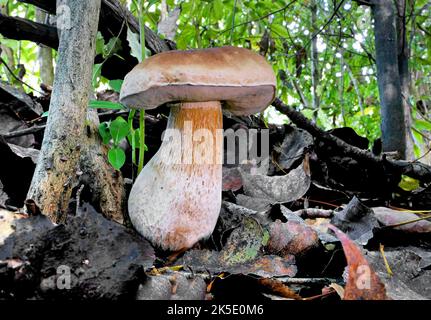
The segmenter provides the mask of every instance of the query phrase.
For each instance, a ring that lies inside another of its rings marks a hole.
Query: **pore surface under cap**
[[[275,76],[271,67],[263,57],[247,49],[234,47],[222,47],[184,51],[170,51],[154,55],[135,67],[125,78],[120,95],[120,101],[129,107],[136,108],[152,109],[164,103],[181,101],[188,102],[211,101],[224,101],[230,111],[238,115],[245,115],[258,112],[266,108],[274,100],[276,81]]]

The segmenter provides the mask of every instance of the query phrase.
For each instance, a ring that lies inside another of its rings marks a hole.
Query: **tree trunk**
[[[311,53],[311,69],[312,91],[312,107],[314,112],[313,115],[314,122],[317,121],[319,105],[320,104],[317,87],[318,86],[319,78],[318,54],[317,43],[317,36],[316,32],[318,31],[317,22],[317,1],[313,0],[311,4],[311,18],[312,30]]]
[[[53,62],[52,49],[49,47],[39,44],[38,53],[38,59],[39,63],[40,75],[41,82],[47,85],[52,86],[54,78]],[[45,12],[40,9],[36,8],[36,21],[40,23],[45,23],[48,16]]]
[[[412,115],[408,100],[410,96],[410,82],[411,78],[409,68],[409,64],[410,48],[409,50],[406,34],[406,0],[397,0],[398,21],[397,25],[398,53],[398,66],[400,77],[400,81],[402,97],[402,101],[405,117],[406,139],[406,160],[412,160],[415,158],[413,149],[414,143],[411,132],[412,122]]]
[[[55,75],[53,92],[50,103],[49,114],[41,151],[27,198],[27,203],[34,204],[43,213],[56,222],[62,222],[66,217],[69,201],[73,187],[77,179],[77,172],[81,151],[81,147],[86,119],[91,83],[93,62],[95,54],[95,42],[101,4],[101,0],[84,1],[80,0],[58,0],[57,5],[67,6],[70,11],[70,20],[58,27],[64,27],[61,31],[56,75]]]
[[[388,152],[398,151],[399,158],[406,159],[406,138],[405,119],[401,91],[401,83],[398,65],[398,51],[397,34],[395,26],[395,13],[392,0],[375,0],[372,6],[372,10],[374,21],[375,44],[377,71],[377,76],[380,99],[382,122],[381,124],[383,151]]]
[[[16,82],[16,79],[10,74],[9,70],[13,72],[15,68],[15,61],[13,51],[12,49],[4,45],[0,45],[0,54],[3,53],[7,59],[6,60],[7,68],[6,66],[2,67],[4,68],[4,73],[6,74],[7,80],[11,84]],[[0,5],[0,13],[4,15],[8,15],[8,4],[6,3],[7,4]]]
[[[124,222],[123,215],[126,197],[123,178],[120,171],[116,171],[108,162],[108,147],[102,143],[98,129],[100,123],[96,109],[89,109],[87,114],[86,133],[83,139],[83,144],[80,161],[80,171],[82,175],[79,182],[88,188],[91,195],[91,199],[92,203],[98,205],[100,211],[108,218],[122,224]]]

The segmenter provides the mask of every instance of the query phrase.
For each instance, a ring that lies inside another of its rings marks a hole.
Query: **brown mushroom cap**
[[[248,115],[262,111],[272,102],[275,96],[276,79],[272,68],[263,57],[246,48],[226,47],[181,51],[170,51],[154,55],[135,67],[125,78],[120,95],[121,103],[132,108],[152,109],[167,102],[189,102],[224,101],[226,108],[236,115]]]

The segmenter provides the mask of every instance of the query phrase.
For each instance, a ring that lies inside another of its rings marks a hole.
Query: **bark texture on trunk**
[[[126,196],[125,192],[124,181],[120,171],[116,171],[108,162],[108,147],[102,143],[100,136],[98,132],[99,122],[97,111],[94,109],[89,109],[87,115],[86,133],[82,141],[84,141],[79,165],[82,175],[80,178],[80,183],[86,186],[91,195],[92,204],[98,204],[100,211],[108,218],[122,224],[124,223],[123,214],[125,207],[125,202]]]
[[[406,160],[413,160],[415,157],[413,147],[414,143],[411,131],[412,125],[412,115],[408,100],[410,96],[410,83],[411,79],[409,65],[410,50],[408,44],[406,33],[406,0],[397,0],[398,21],[397,25],[398,53],[398,66],[400,77],[401,93],[405,119],[406,139]]]
[[[54,86],[49,111],[49,115],[39,158],[27,198],[33,201],[42,212],[56,222],[62,222],[66,217],[69,200],[76,181],[78,164],[80,158],[92,76],[92,69],[95,52],[95,44],[101,0],[84,1],[76,0],[68,0],[64,1],[58,1],[57,5],[67,6],[70,10],[70,23],[64,23],[70,27],[61,30],[57,68],[54,81]]]
[[[319,83],[319,70],[317,42],[317,37],[316,32],[318,31],[317,20],[317,1],[313,0],[311,6],[311,22],[313,31],[312,35],[311,48],[311,70],[312,78],[311,76],[312,84],[312,107],[314,111],[313,116],[314,122],[317,122],[318,112],[320,104],[320,99],[318,93],[317,87]]]
[[[42,82],[47,85],[52,86],[54,80],[53,57],[52,52],[52,48],[39,44],[38,53],[38,57],[40,72],[40,78]],[[45,23],[48,16],[45,12],[40,9],[36,8],[36,21],[40,23]]]

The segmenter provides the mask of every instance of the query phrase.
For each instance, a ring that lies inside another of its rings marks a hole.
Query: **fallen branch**
[[[99,28],[105,38],[109,38],[118,34],[120,30],[124,20],[133,32],[138,33],[139,31],[139,22],[128,9],[127,9],[116,0],[102,0]],[[159,53],[170,49],[166,42],[161,39],[149,28],[145,26],[145,31],[146,47],[150,50],[152,54]],[[56,0],[18,0],[21,2],[34,5],[52,14],[56,14]],[[124,44],[127,44],[127,32],[122,32],[120,38]]]
[[[4,15],[0,13],[0,33],[7,38],[18,40],[28,40],[33,42],[42,44],[49,47],[56,49],[58,48],[59,41],[57,32],[57,28],[25,19],[17,17],[12,17]]]
[[[124,23],[133,33],[139,33],[139,22],[128,9],[123,6],[116,0],[103,0],[101,9],[100,18],[99,29],[106,42],[113,37],[118,37],[122,44],[121,49],[113,56],[107,59],[102,68],[102,75],[109,79],[121,79],[138,63],[137,59],[130,54],[130,50],[127,39],[127,28],[124,28]],[[8,38],[16,40],[26,40],[42,44],[57,50],[59,42],[57,28],[52,26],[34,22],[26,19],[15,17],[11,17],[4,15],[0,15],[0,34]],[[145,37],[146,47],[154,54],[173,49],[176,45],[172,42],[163,40],[149,28],[145,26]],[[36,6],[52,14],[56,13],[56,0],[20,0],[20,2],[31,4]],[[96,58],[96,63],[102,62]]]
[[[387,159],[385,155],[381,156],[376,156],[369,151],[358,148],[349,144],[337,137],[321,129],[307,119],[304,115],[293,108],[285,104],[277,97],[272,104],[279,112],[288,116],[293,123],[299,127],[307,131],[315,137],[337,149],[341,153],[352,158],[353,159],[367,163],[371,165],[378,166],[387,172],[392,174],[394,173],[406,175],[419,180],[424,183],[431,183],[431,167],[416,161],[411,162],[407,161]]]

